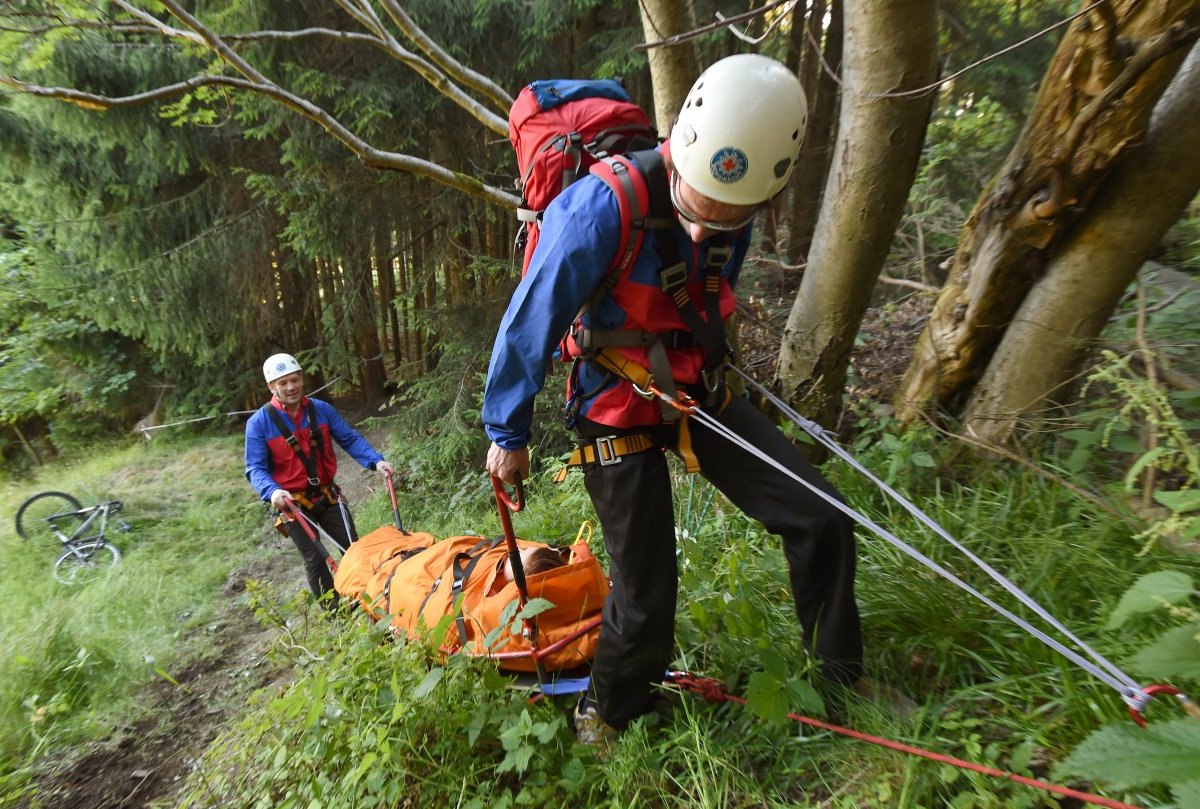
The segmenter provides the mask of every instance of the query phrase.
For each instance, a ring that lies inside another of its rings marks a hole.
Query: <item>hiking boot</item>
[[[606,751],[611,740],[615,738],[619,731],[608,724],[600,717],[594,702],[584,696],[575,706],[573,718],[577,739],[582,744],[595,747],[600,751]]]
[[[916,702],[897,689],[879,682],[871,677],[863,676],[856,680],[851,686],[854,693],[863,698],[879,705],[897,718],[902,719],[908,718],[917,711],[919,707]]]

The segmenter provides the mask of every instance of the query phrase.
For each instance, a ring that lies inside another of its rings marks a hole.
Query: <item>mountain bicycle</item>
[[[22,504],[16,515],[16,531],[25,540],[55,539],[62,544],[63,550],[53,565],[53,577],[62,584],[76,584],[92,580],[117,563],[121,557],[120,550],[106,539],[109,517],[122,510],[123,504],[117,499],[84,508],[74,496],[63,492],[47,491],[32,496]],[[127,532],[131,528],[122,518],[114,518],[119,530]]]

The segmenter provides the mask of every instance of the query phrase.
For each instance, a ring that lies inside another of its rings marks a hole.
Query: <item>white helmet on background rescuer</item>
[[[263,371],[266,382],[270,383],[280,378],[296,372],[301,372],[302,368],[298,362],[292,355],[281,353],[270,356],[264,363]]]
[[[670,137],[671,158],[680,177],[696,191],[716,201],[732,205],[758,205],[771,199],[784,188],[794,167],[805,132],[807,109],[805,94],[797,76],[780,62],[762,55],[742,54],[721,59],[702,73],[689,92]]]

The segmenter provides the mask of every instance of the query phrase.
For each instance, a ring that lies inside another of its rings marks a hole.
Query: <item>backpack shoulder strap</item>
[[[646,230],[668,228],[674,223],[670,215],[669,187],[665,165],[659,153],[654,148],[625,155],[616,155],[597,162],[590,171],[611,188],[617,200],[621,223],[621,230],[617,252],[604,281],[589,299],[588,306],[593,306],[609,293],[618,280],[634,263],[645,239]]]
[[[310,400],[307,411],[310,430],[310,441],[308,454],[301,448],[300,443],[294,432],[289,430],[278,410],[272,404],[268,403],[263,408],[289,446],[301,460],[307,476],[310,489],[320,485],[318,464],[321,442],[315,418],[315,411]]]
[[[317,418],[317,413],[315,405],[311,397],[308,402],[307,415],[309,424],[310,438],[310,450],[314,458],[319,462],[324,445],[324,441]]]
[[[592,168],[615,192],[622,217],[621,248],[608,275],[587,304],[594,307],[610,292],[624,272],[631,266],[641,248],[647,229],[673,229],[675,218],[668,173],[662,154],[655,148],[630,153],[628,158],[612,158]],[[714,236],[705,267],[705,318],[701,317],[686,292],[687,268],[681,257],[678,243],[673,233],[665,233],[654,242],[660,261],[660,288],[670,297],[686,327],[704,346],[706,355],[705,370],[712,371],[723,362],[728,350],[719,309],[719,287],[721,270],[732,254],[726,234]],[[662,377],[668,368],[661,347],[656,377]],[[608,171],[597,170],[600,165],[605,165]]]

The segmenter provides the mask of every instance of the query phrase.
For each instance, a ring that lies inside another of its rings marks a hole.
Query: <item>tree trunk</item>
[[[655,125],[661,135],[666,135],[669,127],[679,112],[690,88],[701,71],[695,39],[673,45],[654,47],[647,52],[653,89]],[[695,28],[694,12],[690,0],[644,0],[639,3],[645,42],[656,42]]]
[[[964,224],[948,277],[896,397],[897,415],[908,420],[932,405],[953,411],[966,399],[1029,289],[1064,243],[1071,226],[1093,200],[1111,166],[1144,137],[1152,109],[1181,62],[1200,22],[1200,0],[1111,0],[1074,22],[1060,45],[1044,77],[1033,111],[1009,157]]]
[[[964,411],[965,428],[986,441],[998,444],[1006,441],[1021,418],[1040,409],[1048,401],[1063,401],[1065,381],[1073,378],[1092,341],[1097,338],[1138,269],[1200,189],[1200,162],[1194,153],[1200,141],[1200,46],[1196,46],[1155,109],[1144,144],[1125,155],[1082,218],[1077,222],[1020,307]]]
[[[410,380],[412,376],[410,370],[415,357],[411,318],[411,301],[410,292],[412,288],[411,280],[415,254],[419,248],[406,231],[405,236],[410,247],[400,252],[400,264],[398,298],[396,305],[399,313],[402,339],[402,354],[403,362],[399,376],[404,380]]]
[[[933,94],[887,98],[873,97],[927,86],[936,79],[937,30],[934,0],[852,0],[846,3],[844,96],[831,172],[806,272],[785,326],[778,367],[783,397],[803,412],[826,424],[834,425],[841,406],[841,393],[853,340],[891,242],[915,174],[926,127],[933,105]]]
[[[39,454],[36,449],[27,438],[15,421],[9,425],[17,436],[22,447],[29,456],[34,466],[42,466],[43,462]]]
[[[390,229],[379,227],[375,232],[373,241],[377,258],[378,292],[377,308],[380,314],[380,326],[382,338],[382,352],[391,354],[392,368],[398,368],[399,354],[399,332],[396,314],[394,307],[395,293],[395,262],[393,242]]]
[[[373,279],[371,250],[365,246],[348,259],[354,269],[348,271],[347,294],[354,297],[348,308],[352,321],[349,327],[354,336],[353,343],[357,355],[355,359],[362,365],[362,389],[365,405],[375,404],[383,399],[386,370],[384,366],[378,315],[375,304],[375,290]]]
[[[835,134],[836,118],[835,114],[839,88],[834,78],[823,68],[826,63],[834,72],[841,69],[844,25],[842,0],[832,0],[829,4],[830,25],[824,36],[822,50],[818,51],[806,37],[803,66],[803,78],[809,106],[809,117],[806,136],[799,156],[793,184],[790,232],[787,254],[788,263],[796,265],[806,256],[811,246],[820,204],[821,190],[827,178]],[[806,25],[814,40],[821,44],[824,3],[816,0]],[[818,4],[822,13],[818,17]]]

